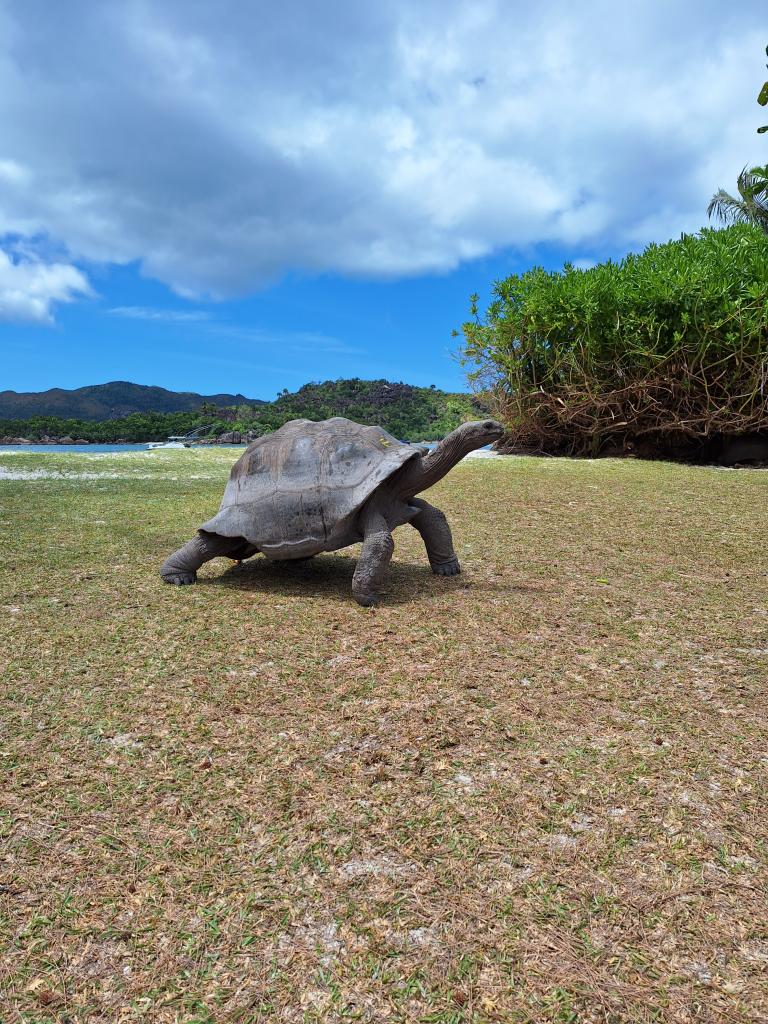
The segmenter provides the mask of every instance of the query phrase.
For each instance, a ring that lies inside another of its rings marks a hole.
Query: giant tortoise
[[[352,590],[356,602],[368,606],[378,601],[383,579],[393,551],[392,530],[408,522],[422,535],[433,573],[453,576],[461,571],[444,513],[415,495],[435,484],[469,452],[495,441],[504,433],[500,424],[491,419],[467,423],[454,430],[431,451],[399,441],[380,427],[362,425],[338,416],[324,421],[294,420],[251,444],[233,467],[218,514],[199,528],[197,536],[167,559],[160,570],[164,582],[179,585],[195,583],[197,568],[218,555],[240,560],[260,552],[271,560],[307,559],[321,552],[333,551],[361,541],[363,545],[353,577]]]

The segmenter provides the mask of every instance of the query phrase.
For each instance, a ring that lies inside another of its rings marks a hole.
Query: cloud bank
[[[548,242],[569,248],[634,245],[700,228],[711,192],[733,182],[743,163],[765,161],[755,97],[764,72],[764,3],[751,0],[727,10],[709,0],[672,5],[656,0],[629,0],[621,9],[600,0],[574,6],[561,0],[535,6],[491,0],[364,5],[352,0],[326,5],[289,0],[270,9],[233,0],[212,5],[201,0],[128,0],[120,4],[0,0],[0,236],[45,237],[68,253],[68,262],[138,263],[144,274],[162,281],[182,296],[222,298],[252,292],[291,270],[382,278],[450,271],[461,262],[505,248]],[[84,294],[88,284],[75,266],[14,263],[0,262],[0,300],[5,316],[49,320],[51,303]]]

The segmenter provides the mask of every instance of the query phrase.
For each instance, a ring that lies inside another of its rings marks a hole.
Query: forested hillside
[[[276,401],[255,411],[255,420],[274,428],[290,419],[301,418],[320,420],[335,416],[343,416],[359,422],[379,424],[398,437],[412,439],[430,439],[443,436],[464,420],[472,417],[476,402],[471,395],[446,393],[433,387],[423,388],[383,380],[365,381],[358,378],[307,384],[294,393],[283,392]]]
[[[23,419],[0,418],[0,439],[23,438],[35,441],[47,437],[107,443],[114,441],[137,442],[154,440],[198,430],[205,436],[214,437],[226,432],[248,433],[252,436],[276,429],[289,420],[299,418],[320,420],[339,415],[364,423],[379,424],[397,437],[406,440],[430,440],[443,436],[462,422],[482,414],[483,408],[472,395],[445,392],[433,387],[423,388],[384,380],[368,381],[353,379],[307,384],[294,393],[284,392],[273,402],[258,404],[243,400],[237,405],[218,405],[208,401],[197,411],[163,413],[148,411],[96,422],[80,418],[49,416],[35,416]]]
[[[197,410],[207,403],[223,406],[235,405],[245,402],[260,404],[259,399],[248,399],[239,394],[225,394],[203,395],[191,392],[175,392],[160,387],[141,385],[124,381],[115,381],[109,383],[84,387],[72,390],[57,388],[42,392],[17,392],[8,390],[0,392],[0,418],[26,420],[36,417],[57,417],[68,419],[97,421],[124,417],[137,412],[171,413]]]

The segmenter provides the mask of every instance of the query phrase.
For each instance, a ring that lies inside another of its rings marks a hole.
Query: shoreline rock
[[[74,439],[68,435],[60,438],[52,437],[46,435],[41,438],[32,439],[28,438],[9,436],[0,437],[0,444],[5,445],[34,445],[41,446],[65,444],[70,445],[87,445],[94,442],[84,439]],[[126,442],[115,442],[118,443],[128,443]]]

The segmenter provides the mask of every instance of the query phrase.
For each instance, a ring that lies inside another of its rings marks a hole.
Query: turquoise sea
[[[147,443],[137,443],[135,444],[89,444],[85,445],[67,444],[32,444],[0,445],[0,452],[29,452],[42,453],[47,452],[100,453],[147,450]],[[214,445],[203,447],[228,448],[244,448],[245,444],[239,445]]]

